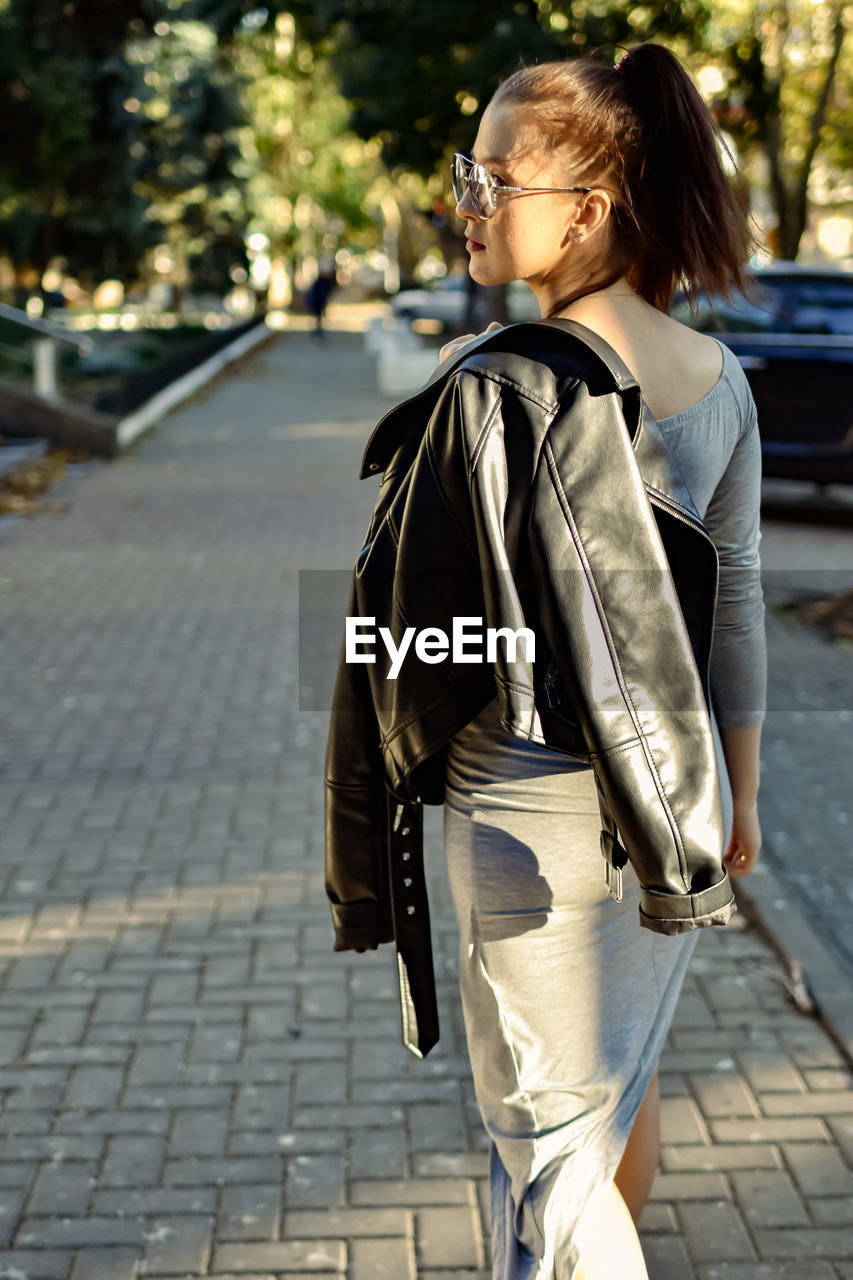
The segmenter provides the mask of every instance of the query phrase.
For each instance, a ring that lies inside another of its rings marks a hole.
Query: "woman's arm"
[[[767,661],[759,551],[760,537],[761,456],[755,403],[744,376],[733,382],[741,404],[743,427],[728,466],[706,510],[705,522],[718,550],[720,573],[714,639],[710,667],[710,686],[733,798],[733,828],[723,862],[732,877],[751,873],[762,845],[757,808],[761,727],[766,707]]]
[[[733,796],[733,827],[730,841],[723,859],[730,876],[746,875],[752,871],[758,856],[762,840],[757,811],[757,795],[759,787],[759,759],[762,724],[746,727],[720,727],[720,736]]]

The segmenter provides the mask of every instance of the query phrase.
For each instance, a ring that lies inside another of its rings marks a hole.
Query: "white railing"
[[[25,312],[0,302],[0,316],[37,332],[33,345],[33,384],[35,393],[46,399],[54,400],[58,398],[57,369],[57,343],[64,342],[71,344],[82,354],[88,354],[93,346],[91,338],[73,335],[60,325],[29,315]]]

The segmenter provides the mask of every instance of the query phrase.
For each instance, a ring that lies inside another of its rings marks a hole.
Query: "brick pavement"
[[[488,1274],[485,1146],[472,1093],[455,993],[455,928],[441,865],[439,809],[426,812],[442,1030],[440,1047],[419,1063],[401,1047],[391,952],[333,955],[322,883],[322,713],[297,710],[296,569],[348,565],[363,533],[376,486],[353,482],[365,435],[382,411],[357,335],[333,334],[325,351],[301,334],[285,334],[184,407],[121,460],[96,468],[77,483],[68,515],[18,523],[0,542],[3,706],[0,745],[0,1092],[0,1277],[18,1280],[236,1279],[329,1275],[358,1280],[484,1280]],[[703,933],[662,1060],[664,1160],[641,1226],[652,1280],[853,1280],[853,1090],[841,1056],[818,1024],[789,1004],[775,958],[741,918],[733,927]],[[342,373],[343,395],[327,377],[329,361]]]

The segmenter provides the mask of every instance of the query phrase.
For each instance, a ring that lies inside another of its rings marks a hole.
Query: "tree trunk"
[[[837,4],[834,13],[832,48],[824,82],[810,124],[809,138],[804,159],[798,174],[790,211],[790,241],[795,251],[789,256],[794,257],[806,227],[808,212],[808,188],[811,171],[821,139],[821,133],[835,81],[836,73],[842,50],[846,30],[844,22],[844,4]]]

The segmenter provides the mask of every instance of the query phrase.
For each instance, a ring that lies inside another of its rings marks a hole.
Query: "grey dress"
[[[607,896],[599,838],[599,809],[591,767],[513,735],[501,727],[496,699],[451,740],[444,813],[445,849],[460,934],[460,988],[475,1090],[490,1145],[493,1280],[570,1280],[607,1194],[667,1033],[698,931],[667,937],[639,927],[637,878],[627,866],[621,904]],[[681,413],[658,420],[720,556],[720,580],[711,667],[712,723],[720,768],[726,831],[731,825],[731,795],[717,727],[761,723],[765,708],[766,660],[759,564],[760,452],[754,402],[738,360],[723,346],[723,369],[712,391]]]

